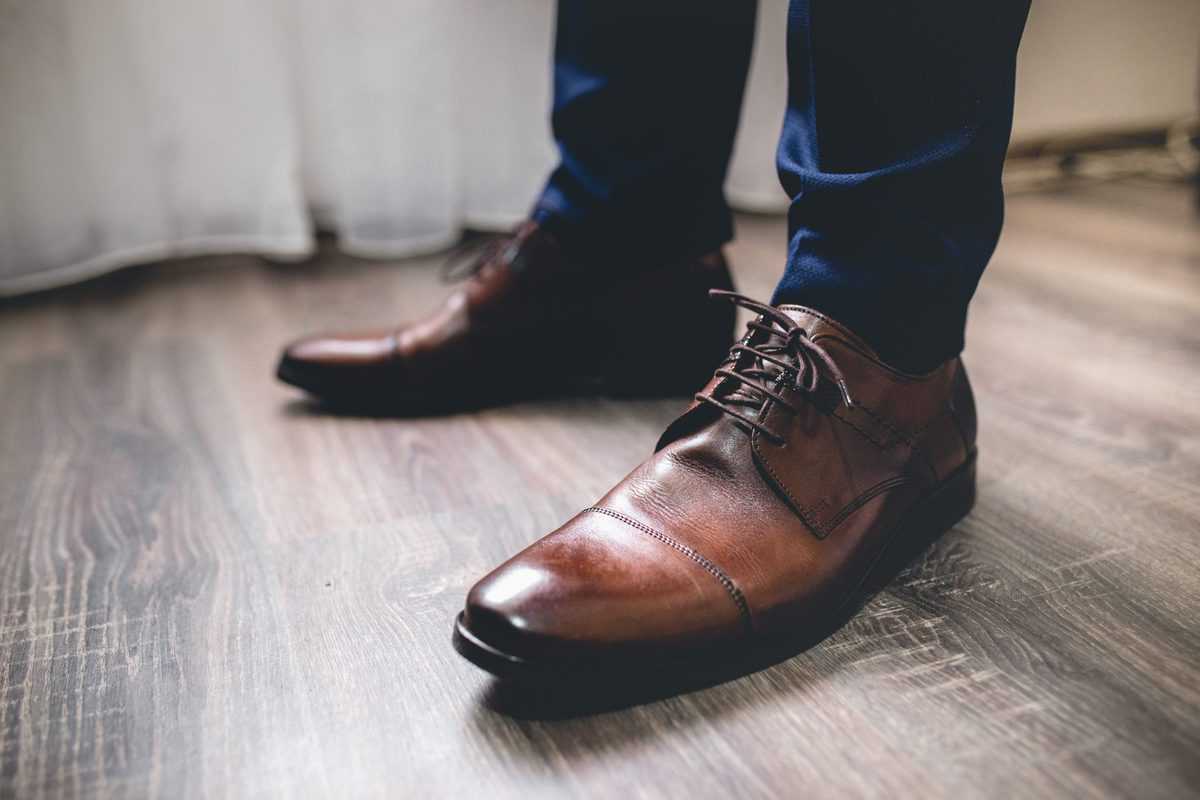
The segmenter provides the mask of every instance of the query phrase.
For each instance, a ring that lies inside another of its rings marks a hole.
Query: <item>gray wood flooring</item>
[[[319,415],[270,379],[278,345],[299,332],[347,323],[389,322],[419,313],[442,294],[433,259],[390,264],[359,262],[328,250],[308,265],[269,265],[250,257],[191,260],[135,269],[81,286],[0,305],[0,796],[535,797],[1179,797],[1200,795],[1200,220],[1184,188],[1126,183],[1011,198],[1007,231],[972,311],[967,355],[980,403],[980,499],[976,510],[827,642],[770,669],[702,691],[602,713],[552,719],[520,704],[450,650],[450,623],[475,578],[595,499],[644,456],[681,401],[559,401],[438,419],[387,420]],[[743,290],[765,298],[783,260],[783,221],[746,217],[731,255]]]

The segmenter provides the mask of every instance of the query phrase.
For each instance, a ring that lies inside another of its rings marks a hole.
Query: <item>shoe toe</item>
[[[295,341],[284,349],[277,370],[277,377],[282,381],[319,395],[342,394],[370,387],[372,383],[378,384],[381,370],[390,369],[395,349],[395,335],[388,330],[345,335],[312,336]]]
[[[355,365],[378,362],[391,356],[395,348],[395,335],[393,331],[370,331],[361,333],[307,337],[294,342],[285,349],[283,358],[291,362],[326,366]]]
[[[723,587],[698,564],[656,539],[608,517],[585,513],[486,576],[470,590],[461,624],[485,645],[515,658],[532,660],[612,655],[646,649],[663,649],[701,644],[739,631],[743,620]]]

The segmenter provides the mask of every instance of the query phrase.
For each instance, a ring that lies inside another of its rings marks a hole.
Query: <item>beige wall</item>
[[[1165,121],[1196,113],[1198,76],[1200,72],[1200,0],[1034,0],[1019,59],[1014,137]]]

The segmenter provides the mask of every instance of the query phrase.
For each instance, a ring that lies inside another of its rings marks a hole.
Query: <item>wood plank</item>
[[[0,796],[460,796],[518,797],[797,796],[1177,797],[1200,794],[1200,581],[1200,231],[1186,187],[1133,184],[1013,197],[1007,231],[971,312],[967,357],[981,408],[981,494],[978,509],[828,641],[769,669],[701,691],[572,719],[543,718],[553,699],[515,695],[458,658],[449,647],[449,625],[474,579],[596,498],[644,456],[682,401],[561,400],[436,419],[389,420],[318,415],[269,378],[279,344],[310,329],[415,316],[442,294],[434,258],[379,265],[324,250],[311,264],[282,266],[243,257],[164,263],[0,306]],[[742,289],[767,296],[785,252],[782,219],[745,216],[731,254]]]

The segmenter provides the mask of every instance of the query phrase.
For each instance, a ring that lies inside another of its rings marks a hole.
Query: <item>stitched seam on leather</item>
[[[901,437],[901,441],[908,446],[928,471],[932,481],[935,485],[939,480],[939,475],[926,448],[918,444],[914,441],[910,441]],[[835,413],[833,416],[856,431],[881,451],[885,449],[874,437],[847,418]],[[937,414],[931,422],[921,430],[926,430],[938,419],[949,411],[944,410]]]
[[[918,445],[905,439],[900,440],[911,449],[914,455],[921,459],[925,466],[929,471],[932,479],[935,484],[939,478],[933,466],[932,461],[925,449]],[[834,413],[834,417],[856,431],[881,451],[886,450],[874,437],[847,418]]]
[[[783,491],[800,517],[813,531],[819,539],[825,539],[855,511],[877,495],[910,481],[907,476],[902,475],[887,479],[870,488],[848,503],[823,526],[811,519],[803,504],[797,500],[771,466],[766,456],[759,448],[757,434],[752,440],[752,445],[775,482]],[[857,431],[874,444],[879,447],[866,433],[849,421],[841,420]],[[914,451],[923,455],[919,448],[913,446]]]
[[[830,531],[834,530],[852,514],[872,499],[885,492],[909,482],[909,477],[901,475],[882,481],[864,492],[848,504],[831,519],[828,525]]]
[[[878,449],[881,451],[887,449],[884,445],[868,432],[846,417],[835,413],[834,417],[859,433]]]
[[[747,628],[752,628],[752,620],[748,604],[740,588],[714,563],[693,549],[660,532],[621,513],[608,508],[592,506],[583,511],[599,513],[616,519],[648,535],[680,552],[699,565],[719,582],[729,595],[737,607],[740,615]]]
[[[751,444],[754,451],[758,456],[756,462],[765,466],[774,483],[786,496],[794,510],[802,520],[819,539],[825,539],[828,535],[828,531],[822,526],[811,518],[804,505],[791,492],[786,483],[775,471],[766,455],[760,447],[760,435],[757,431],[752,435]]]
[[[880,425],[903,441],[911,445],[914,436],[920,434],[925,428],[921,429],[914,434],[908,434],[887,421],[882,415],[875,411],[864,405],[856,405],[855,407],[861,410]]]
[[[895,435],[895,437],[915,450],[920,450],[916,441],[936,423],[939,419],[949,411],[949,406],[945,406],[931,417],[924,425],[910,433],[906,433],[888,422],[883,416],[867,407],[862,405],[853,406],[859,409],[885,429]],[[886,449],[884,443],[842,414],[840,408],[833,415],[856,430],[881,449]]]

